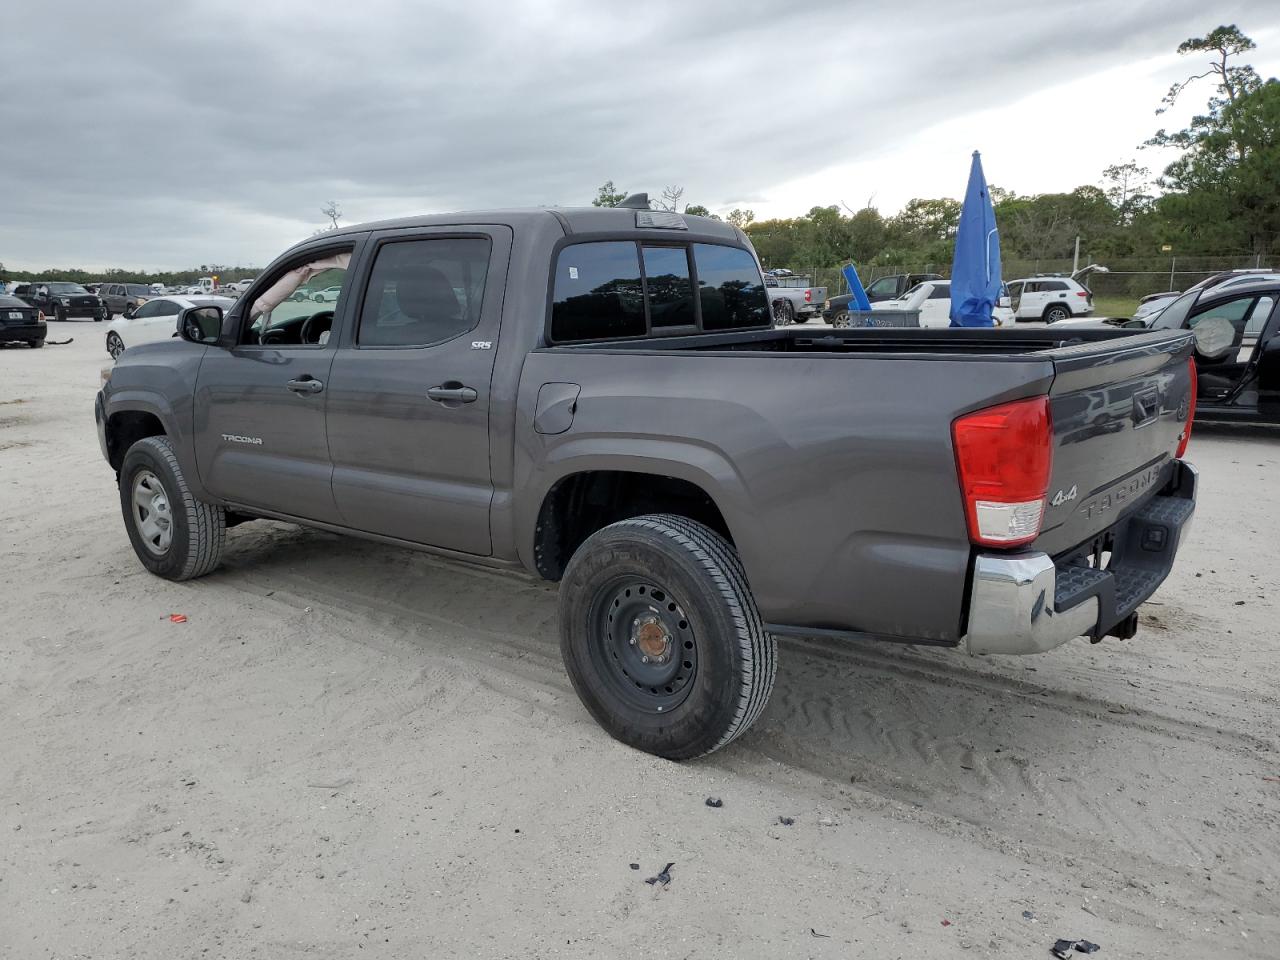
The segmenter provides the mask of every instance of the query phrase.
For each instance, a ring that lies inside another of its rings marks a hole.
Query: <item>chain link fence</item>
[[[1274,268],[1280,273],[1280,258],[1268,259],[1257,254],[1230,256],[1173,256],[1091,260],[1082,255],[1080,266],[1095,262],[1108,268],[1108,273],[1094,272],[1085,277],[1084,283],[1098,296],[1139,297],[1156,292],[1182,290],[1214,274],[1228,270]],[[1002,261],[1002,274],[1006,281],[1046,274],[1071,274],[1073,262],[1071,258],[1059,259],[1015,259]],[[859,268],[859,276],[865,286],[882,276],[907,273],[935,273],[947,277],[950,273],[951,263],[907,263]],[[795,273],[811,277],[814,286],[826,286],[828,297],[848,292],[840,267],[813,267],[791,266]]]

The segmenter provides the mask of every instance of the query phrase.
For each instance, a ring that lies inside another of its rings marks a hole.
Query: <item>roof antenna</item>
[[[628,196],[618,204],[618,207],[625,208],[649,210],[650,206],[648,194],[644,192],[640,193],[635,193]]]

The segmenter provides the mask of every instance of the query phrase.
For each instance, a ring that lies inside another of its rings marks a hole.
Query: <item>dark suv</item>
[[[103,283],[99,290],[99,296],[106,305],[110,315],[121,314],[127,317],[132,316],[137,307],[158,295],[147,284],[127,283]]]
[[[14,291],[14,295],[42,313],[48,319],[62,321],[72,318],[90,318],[98,322],[108,318],[107,310],[102,300],[77,283],[61,281],[50,281],[20,285]]]

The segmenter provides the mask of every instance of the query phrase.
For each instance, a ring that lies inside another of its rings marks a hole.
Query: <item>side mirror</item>
[[[187,341],[203,345],[216,344],[221,334],[224,316],[221,307],[215,306],[188,307],[179,313],[177,321],[177,335]]]

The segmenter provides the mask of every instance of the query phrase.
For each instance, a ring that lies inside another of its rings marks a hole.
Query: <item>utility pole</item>
[[[1074,253],[1072,273],[1074,275],[1079,269],[1080,243],[1080,237],[1078,234],[1075,239]]]

